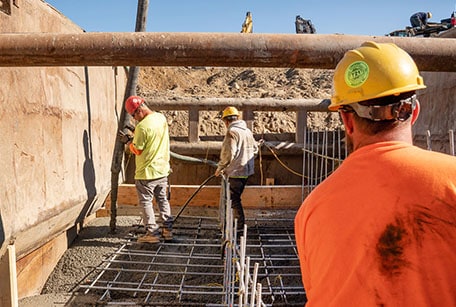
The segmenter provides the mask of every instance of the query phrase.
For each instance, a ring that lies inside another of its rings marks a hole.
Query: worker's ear
[[[339,111],[341,118],[345,127],[345,131],[347,135],[349,135],[353,134],[354,128],[354,126],[353,113],[341,111]]]
[[[413,125],[415,123],[419,116],[420,110],[420,104],[418,100],[416,100],[416,105],[413,111],[412,112],[412,117],[411,124]]]

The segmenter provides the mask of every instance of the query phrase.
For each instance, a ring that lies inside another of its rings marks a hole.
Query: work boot
[[[138,238],[137,241],[139,243],[158,243],[160,242],[160,238],[156,235],[151,233],[150,231],[147,231],[146,234]]]
[[[173,235],[172,230],[165,228],[163,228],[162,231],[162,237],[163,237],[165,241],[171,241],[173,239]]]

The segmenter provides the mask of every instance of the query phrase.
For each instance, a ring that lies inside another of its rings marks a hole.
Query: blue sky
[[[392,31],[404,28],[409,25],[409,16],[418,11],[431,11],[434,17],[429,21],[438,22],[442,19],[450,17],[451,12],[455,10],[456,0],[381,0],[377,1],[367,0],[307,0],[246,0],[242,1],[238,0],[225,1],[219,0],[149,0],[149,7],[147,21],[147,32],[240,32],[247,10],[251,12],[253,19],[253,33],[295,33],[295,27],[294,23],[296,15],[312,20],[319,34],[330,34],[337,33],[359,35],[384,35]],[[135,28],[137,5],[137,0],[45,0],[82,28],[88,32],[133,32]]]

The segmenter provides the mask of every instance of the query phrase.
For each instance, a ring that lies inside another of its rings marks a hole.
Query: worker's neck
[[[353,149],[354,150],[358,149],[362,147],[376,143],[385,142],[389,142],[393,141],[398,142],[403,142],[413,144],[413,140],[411,130],[404,128],[400,129],[394,129],[374,135],[367,135],[357,132],[354,133],[352,137]]]

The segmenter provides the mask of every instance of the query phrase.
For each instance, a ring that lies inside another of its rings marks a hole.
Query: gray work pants
[[[171,212],[170,205],[167,198],[167,184],[168,180],[166,176],[155,180],[136,180],[135,184],[138,196],[139,204],[143,209],[143,220],[146,230],[157,235],[160,233],[160,228],[156,221],[152,202],[154,197],[158,206],[160,214],[160,218],[163,223],[163,227],[172,230],[173,219]]]

